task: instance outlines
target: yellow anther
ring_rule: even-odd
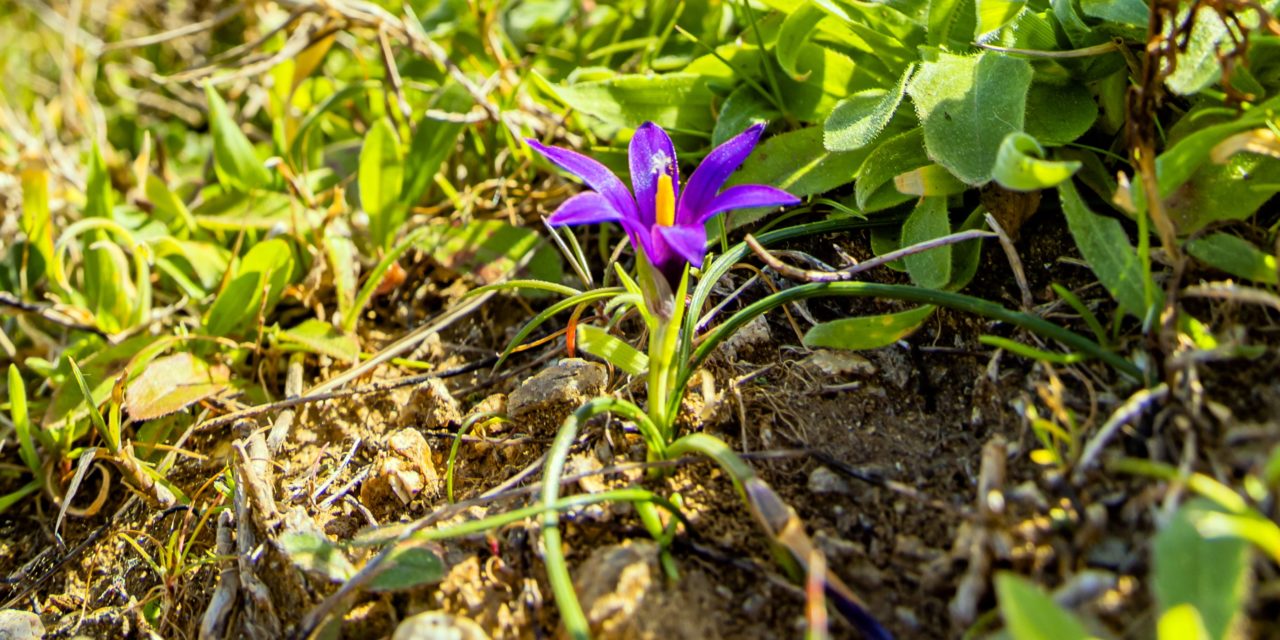
[[[673,226],[675,219],[675,199],[673,181],[669,175],[665,173],[659,175],[657,188],[655,212],[657,224],[663,226]]]

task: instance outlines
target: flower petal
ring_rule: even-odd
[[[729,188],[715,198],[699,212],[695,220],[697,224],[701,225],[714,216],[729,210],[746,208],[785,206],[799,203],[800,199],[786,191],[765,185],[738,185]]]
[[[633,217],[637,215],[634,200],[621,180],[602,164],[595,160],[579,153],[566,149],[544,145],[535,140],[527,139],[529,145],[553,163],[583,180],[586,185],[606,198],[616,211],[624,217]]]
[[[590,224],[621,221],[622,216],[607,198],[595,192],[582,192],[564,201],[547,220],[548,224],[557,226],[562,225],[571,225]]]
[[[752,152],[765,125],[761,123],[753,126],[711,151],[692,174],[677,207],[677,223],[688,224],[699,218],[705,219],[701,211],[709,205],[727,179]]]
[[[657,234],[675,254],[692,265],[700,267],[706,254],[707,234],[704,226],[699,224],[684,226],[655,227]]]
[[[630,143],[629,156],[632,184],[641,221],[646,226],[652,226],[655,222],[655,206],[657,191],[658,176],[664,173],[671,177],[676,197],[679,192],[679,177],[674,146],[668,134],[659,126],[652,122],[645,122],[635,132]]]

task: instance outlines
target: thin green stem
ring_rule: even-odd
[[[645,431],[652,433],[658,430],[647,415],[638,406],[624,400],[602,396],[583,405],[566,419],[559,430],[547,457],[542,488],[542,501],[543,506],[556,504],[559,497],[560,481],[569,452],[578,435],[581,425],[596,415],[612,412],[634,421]],[[558,527],[559,513],[551,509],[542,516],[544,560],[554,596],[567,632],[574,640],[586,640],[589,636],[589,625],[575,593],[562,546],[562,538]]]

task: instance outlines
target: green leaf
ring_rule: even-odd
[[[1116,300],[1123,311],[1140,319],[1147,318],[1143,280],[1143,269],[1136,251],[1118,220],[1096,214],[1085,205],[1071,182],[1067,181],[1058,186],[1061,204],[1073,238],[1082,255],[1102,283]]]
[[[1210,637],[1216,640],[1234,637],[1231,632],[1240,618],[1245,597],[1249,558],[1249,547],[1247,541],[1234,537],[1205,538],[1197,529],[1198,522],[1207,515],[1221,513],[1221,508],[1207,499],[1196,498],[1183,505],[1166,526],[1157,533],[1153,543],[1153,586],[1161,611],[1165,612],[1181,604],[1190,604],[1199,612]]]
[[[104,441],[109,451],[116,454],[120,448],[120,438],[119,433],[111,429],[102,415],[87,382],[75,360],[69,358],[68,361],[71,371],[83,398],[88,408],[88,413],[92,423]]]
[[[54,228],[49,206],[49,193],[48,188],[49,172],[42,168],[25,168],[21,173],[22,199],[22,209],[20,227],[27,238],[28,246],[35,250],[36,256],[26,262],[28,287],[34,287],[47,268],[55,268],[56,262],[54,251]]]
[[[999,30],[1013,22],[1018,15],[1026,5],[1026,0],[976,0],[976,7],[977,23],[974,34],[974,39],[979,42],[985,42],[994,36]]]
[[[152,204],[157,218],[163,220],[171,231],[193,233],[197,231],[197,222],[185,204],[165,183],[161,178],[153,174],[148,174],[146,178],[145,191],[148,199]]]
[[[280,238],[275,238],[253,246],[240,263],[237,274],[218,295],[209,311],[205,321],[206,329],[211,335],[223,336],[243,330],[253,323],[260,310],[265,314],[269,314],[282,295],[284,288],[291,282],[295,268],[293,253],[288,242]]]
[[[868,148],[847,152],[830,152],[823,145],[823,130],[819,127],[811,127],[775,136],[766,140],[757,147],[738,172],[733,175],[728,184],[764,184],[778,187],[800,197],[821,193],[851,182],[856,178],[858,169],[870,152]],[[752,217],[749,211],[732,213],[732,225],[737,226],[758,218]]]
[[[894,177],[894,188],[900,193],[912,196],[946,196],[962,193],[970,188],[941,166],[936,164],[927,165],[898,175]]]
[[[209,120],[214,146],[214,168],[219,181],[227,189],[242,192],[264,187],[271,182],[271,175],[264,165],[258,158],[252,144],[231,116],[226,104],[211,83],[205,83],[205,90],[209,108]]]
[[[358,283],[358,274],[359,260],[355,245],[351,239],[342,234],[333,226],[328,226],[325,235],[325,254],[332,274],[339,315],[345,318],[354,304]]]
[[[881,210],[910,200],[912,196],[898,192],[893,183],[895,176],[932,164],[925,151],[923,129],[918,127],[883,141],[869,154],[858,176],[855,190],[857,207],[865,213]]]
[[[951,232],[947,208],[946,197],[923,197],[902,226],[902,247],[904,247],[945,236]],[[952,253],[952,245],[946,245],[909,256],[903,259],[912,281],[919,286],[932,289],[942,289],[951,281]]]
[[[1079,0],[1081,11],[1087,16],[1097,18],[1102,20],[1140,28],[1145,30],[1148,26],[1149,20],[1149,12],[1145,0]]]
[[[612,364],[616,367],[632,375],[639,375],[649,369],[648,357],[617,337],[610,335],[605,329],[592,325],[579,325],[577,329],[577,337],[579,345],[583,350]]]
[[[464,128],[464,123],[425,117],[419,121],[411,138],[404,164],[405,168],[404,188],[401,203],[406,208],[412,207],[424,195],[446,159],[453,152],[459,137]],[[466,113],[472,104],[472,98],[458,85],[450,84],[435,102],[434,107],[452,113]]]
[[[1028,92],[1025,125],[1026,132],[1047,146],[1060,146],[1074,141],[1091,129],[1099,114],[1098,103],[1085,85],[1079,84],[1058,85],[1035,81]]]
[[[805,1],[787,15],[779,29],[775,49],[776,56],[780,67],[792,78],[802,81],[808,76],[809,70],[797,69],[797,61],[802,47],[811,41],[813,29],[826,17],[826,13],[813,2]]]
[[[720,110],[712,136],[712,146],[718,146],[755,124],[762,122],[770,122],[779,116],[778,111],[751,86],[744,85],[734,90],[725,101]]]
[[[41,463],[35,445],[30,417],[27,406],[27,400],[25,386],[17,366],[11,363],[8,372],[8,390],[11,420],[14,426],[15,434],[18,441],[20,457],[32,472],[39,477],[41,473]]]
[[[1227,233],[1219,232],[1190,241],[1187,245],[1188,253],[1209,265],[1236,277],[1272,285],[1278,284],[1277,258],[1260,250],[1248,241]]]
[[[1168,609],[1160,617],[1157,624],[1157,640],[1212,640],[1198,611],[1190,604],[1185,603]]]
[[[1001,140],[1009,133],[1021,130],[1024,124],[1027,96],[1033,73],[1031,64],[1026,60],[989,52],[970,56],[959,56],[941,53],[937,62],[926,62],[912,80],[908,89],[924,128],[926,146],[930,157],[968,184],[982,184],[990,179]]]
[[[335,583],[345,582],[355,575],[356,569],[340,548],[321,533],[312,533],[288,532],[280,536],[280,544],[294,565],[306,571],[320,575]]]
[[[665,128],[710,132],[713,128],[712,94],[703,76],[689,73],[672,73],[659,76],[635,75],[619,75],[607,80],[554,86],[553,91],[565,103],[576,110],[596,117],[613,126],[635,128],[647,121],[652,121]]]
[[[210,366],[207,362],[186,352],[162,357],[151,362],[144,371],[130,382],[126,389],[124,406],[131,420],[142,422],[171,414],[221,392],[229,387],[229,370],[223,365]]]
[[[1010,635],[1018,640],[1087,640],[1092,637],[1080,621],[1063,609],[1037,587],[1025,579],[1013,573],[1001,572],[994,579],[1001,614]]]
[[[1176,68],[1166,79],[1167,86],[1175,93],[1182,95],[1192,95],[1216,83],[1221,77],[1221,64],[1218,58],[1218,53],[1231,47],[1228,37],[1228,28],[1213,7],[1200,7],[1195,16],[1195,21],[1185,48],[1178,53]],[[1184,10],[1179,13],[1179,20],[1183,19],[1187,12]]]
[[[403,186],[404,169],[401,147],[394,125],[389,118],[381,118],[373,125],[363,141],[359,157],[359,169],[357,177],[361,207],[368,214],[370,239],[375,247],[385,248],[390,245],[403,219],[405,210],[397,206]]]
[[[355,338],[344,334],[330,323],[313,318],[289,329],[280,331],[277,335],[280,342],[300,345],[304,349],[313,353],[326,355],[343,362],[354,362],[359,354],[359,345]]]
[[[824,146],[831,151],[851,151],[862,148],[876,139],[889,123],[896,112],[905,94],[908,81],[916,67],[912,63],[906,69],[895,86],[889,91],[874,89],[856,93],[837,104],[824,124]]]
[[[928,44],[935,47],[943,47],[958,51],[968,50],[977,27],[975,0],[928,0],[927,26]]]
[[[818,324],[807,331],[803,339],[804,346],[812,348],[830,348],[850,350],[862,350],[875,349],[891,345],[915,332],[932,314],[935,306],[925,305],[902,312],[840,319]]]
[[[443,561],[432,550],[419,545],[407,544],[398,546],[383,563],[378,572],[366,586],[370,591],[379,592],[401,591],[438,582],[443,579],[445,573]]]
[[[1014,132],[1007,135],[1001,143],[993,173],[995,181],[1008,189],[1020,191],[1032,191],[1055,186],[1069,179],[1081,166],[1080,161],[1051,161],[1042,159],[1044,155],[1044,150],[1036,139],[1022,132]]]

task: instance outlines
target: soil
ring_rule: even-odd
[[[984,333],[1034,339],[978,318],[941,309],[919,332],[897,345],[858,355],[806,352],[785,315],[774,311],[749,339],[711,360],[715,400],[691,391],[685,429],[702,429],[727,441],[796,510],[833,572],[851,586],[876,618],[898,638],[959,637],[972,628],[991,628],[993,572],[1011,568],[1053,589],[1115,637],[1151,637],[1154,621],[1146,580],[1150,537],[1168,504],[1165,484],[1099,468],[1078,480],[1032,461],[1028,409],[1050,417],[1073,412],[1085,440],[1135,390],[1101,365],[1048,366],[996,351],[977,340]],[[692,524],[672,545],[679,581],[669,581],[634,509],[621,505],[589,507],[564,516],[565,550],[599,637],[797,638],[806,628],[805,591],[787,579],[727,477],[705,462],[688,461],[663,480],[644,479],[633,463],[645,460],[639,437],[614,420],[589,423],[574,450],[569,473],[622,465],[629,471],[584,478],[566,493],[621,487],[637,481],[664,495],[679,494]],[[0,569],[6,606],[38,612],[50,637],[196,637],[220,576],[237,558],[217,555],[217,523],[235,501],[222,470],[239,455],[233,445],[270,426],[264,420],[193,435],[171,478],[193,507],[157,511],[113,481],[106,503],[90,517],[69,517],[56,529],[57,508],[48,499],[32,500],[0,517]],[[519,353],[496,374],[484,367],[437,385],[307,405],[298,409],[291,436],[262,469],[280,516],[261,519],[255,571],[270,593],[280,635],[289,635],[340,585],[292,567],[272,546],[270,531],[298,512],[335,541],[349,541],[368,526],[413,522],[446,507],[446,461],[462,416],[495,409],[526,380],[566,355],[562,338]],[[1169,401],[1110,445],[1104,460],[1125,454],[1196,467],[1229,478],[1260,467],[1280,438],[1280,362],[1275,321],[1247,308],[1232,308],[1230,320],[1272,347],[1255,360],[1199,363],[1177,378]],[[561,631],[542,561],[539,522],[527,519],[485,532],[434,543],[446,569],[442,581],[403,592],[358,594],[339,624],[343,638],[389,637],[402,619],[432,609],[472,620],[494,638],[552,638]],[[457,500],[475,499],[540,460],[569,406],[564,401],[510,423],[485,423],[461,442],[453,490]],[[1017,245],[1035,303],[1058,299],[1048,285],[1061,283],[1107,314],[1112,306],[1086,269],[1072,260],[1076,250],[1058,216],[1043,212],[1023,225]],[[500,350],[538,300],[498,298],[413,356],[446,371]],[[406,296],[386,298],[378,310],[385,342],[449,304],[449,284],[428,268],[410,268]],[[1016,308],[1022,297],[998,243],[988,243],[971,291]],[[813,301],[793,313],[803,329],[806,314],[822,319],[901,308],[881,300]],[[851,256],[869,256],[865,233],[813,239],[797,247],[835,264],[834,243]],[[535,503],[528,493],[467,508],[442,520],[456,524]],[[1065,306],[1044,306],[1036,311],[1081,332],[1088,329]],[[188,551],[184,561],[156,567],[143,558],[177,544]],[[311,360],[306,379],[320,382],[342,372],[343,364]],[[1275,591],[1259,594],[1253,620],[1276,620]],[[625,396],[643,388],[613,370],[606,387]],[[283,390],[285,355],[266,354],[279,361],[265,369]],[[832,637],[857,637],[856,630],[832,613]],[[388,365],[374,375],[387,381],[415,373]],[[1187,439],[1196,439],[1203,458],[1183,460]],[[1250,635],[1279,633],[1272,623],[1254,622]],[[887,270],[872,278],[904,282],[905,276]],[[1274,579],[1274,570],[1260,566],[1258,580]],[[205,407],[223,413],[237,406]]]

